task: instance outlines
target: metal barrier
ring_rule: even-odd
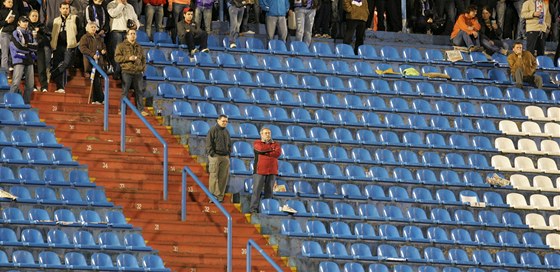
[[[278,266],[258,244],[251,239],[249,239],[247,243],[246,257],[246,261],[247,265],[246,268],[246,272],[251,272],[251,259],[252,261],[251,252],[251,248],[253,247],[264,257],[266,261],[270,263],[276,271],[283,271],[283,269]]]
[[[168,145],[165,141],[153,127],[149,123],[141,114],[131,102],[126,97],[121,100],[121,108],[120,106],[121,114],[121,152],[124,152],[126,149],[125,129],[126,117],[126,106],[128,106],[140,119],[146,126],[162,144],[164,149],[163,160],[164,158],[163,173],[163,188],[164,200],[167,200],[168,196]]]
[[[223,206],[213,195],[191,170],[188,166],[185,166],[182,171],[182,187],[181,191],[182,195],[181,214],[182,221],[186,221],[186,205],[187,183],[187,174],[192,177],[194,181],[220,210],[227,218],[227,271],[230,272],[232,271],[232,217]]]
[[[104,70],[96,63],[94,59],[88,56],[87,55],[88,60],[90,63],[103,78],[104,80],[104,115],[103,117],[104,131],[108,131],[108,124],[109,102],[109,80],[108,76]],[[93,84],[93,82],[90,83]]]

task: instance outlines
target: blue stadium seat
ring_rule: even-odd
[[[290,71],[288,66],[287,68],[283,63],[282,64],[279,57],[274,56],[270,55],[266,55],[263,60],[263,65],[266,70],[272,71],[276,71],[285,72]]]
[[[368,177],[365,171],[362,167],[355,165],[348,165],[345,169],[345,174],[349,177],[347,178],[351,180],[362,181],[372,181],[371,177]]]
[[[234,83],[238,85],[251,86],[258,86],[258,84],[254,82],[250,73],[246,71],[242,70],[235,70],[233,74],[233,79]]]
[[[413,167],[422,166],[422,165],[419,161],[417,155],[413,152],[409,150],[400,150],[399,153],[398,157],[399,159],[399,163],[404,166],[408,166]]]
[[[254,37],[250,37],[245,40],[245,47],[249,52],[256,53],[267,53],[269,52],[265,47],[261,39],[253,38]]]
[[[277,104],[285,106],[301,106],[301,103],[297,102],[294,98],[292,93],[286,90],[276,90],[274,93],[274,100],[275,100]]]
[[[404,258],[400,258],[394,246],[387,244],[379,244],[377,248],[377,257],[381,260],[401,261],[405,261],[405,259]]]
[[[306,233],[310,236],[318,238],[330,238],[331,236],[327,231],[324,224],[320,221],[316,220],[310,220],[306,222]],[[328,215],[327,213],[311,212],[315,214],[314,215],[314,216],[321,217],[329,217],[330,213],[330,209]],[[312,204],[311,208],[312,210],[313,206]],[[318,202],[321,203],[323,202]],[[328,204],[327,207],[328,209]]]
[[[321,74],[332,74],[331,70],[327,67],[326,63],[321,59],[310,59],[308,62],[308,71],[312,72],[310,73]]]
[[[249,105],[244,108],[244,112],[243,113],[246,119],[251,120],[261,121],[265,121],[269,120],[269,118],[265,116],[264,112],[261,107],[254,105]]]
[[[338,77],[334,76],[329,76],[324,79],[324,88],[331,91],[342,92],[347,92],[349,91],[346,87],[342,79]]]
[[[335,128],[332,132],[332,138],[337,141],[336,142],[340,143],[349,144],[357,144],[360,142],[359,141],[354,139],[353,136],[352,132],[345,128]]]
[[[344,197],[349,199],[353,199],[364,200],[368,199],[368,196],[362,194],[358,186],[354,184],[343,184],[341,187],[341,192]]]
[[[371,65],[368,62],[358,61],[353,64],[353,66],[354,70],[359,77],[379,77],[379,76],[374,70]]]
[[[71,210],[65,209],[58,209],[54,211],[54,219],[57,224],[61,224],[67,226],[81,226],[81,224],[77,223],[77,221],[74,215]]]
[[[325,57],[337,57],[337,55],[333,54],[331,47],[327,43],[315,42],[312,44],[311,45],[311,50],[316,56]]]
[[[402,115],[394,113],[390,113],[385,115],[385,119],[384,121],[386,126],[390,128],[397,129],[404,129],[408,128],[408,125],[406,125],[403,119]]]
[[[405,238],[401,237],[399,232],[397,228],[393,225],[389,224],[383,224],[378,226],[379,236],[382,240],[399,241],[405,241]]]
[[[429,239],[425,238],[423,233],[421,229],[416,226],[408,225],[403,228],[403,238],[409,242],[412,243],[429,243],[430,241]]]
[[[393,111],[399,112],[412,113],[415,111],[411,109],[410,109],[407,102],[403,98],[397,97],[395,98],[391,98],[389,101],[390,107],[391,107]]]
[[[425,59],[424,59],[421,54],[419,50],[416,48],[407,47],[402,50],[403,54],[403,58],[408,62],[415,63],[426,63],[429,61]]]
[[[298,95],[297,95],[300,102],[304,107],[322,107],[322,105],[318,102],[316,94],[311,92],[299,92]]]
[[[83,200],[80,194],[76,189],[70,188],[63,188],[60,195],[61,196],[60,198],[64,204],[68,205],[87,206],[88,204],[87,202]]]
[[[353,160],[349,158],[347,153],[345,149],[343,147],[337,146],[332,146],[328,148],[327,152],[329,160],[335,162],[351,163],[354,161]]]
[[[540,89],[530,89],[529,92],[529,98],[535,102],[538,103],[554,103],[554,101],[553,100],[549,100],[548,96],[544,90]]]
[[[337,263],[329,261],[323,261],[319,263],[319,272],[340,272],[340,269]]]
[[[11,194],[17,197],[17,201],[19,202],[26,203],[34,203],[38,202],[32,197],[27,187],[21,186],[11,186],[9,190],[10,194]]]
[[[560,67],[556,67],[553,61],[550,57],[543,55],[536,57],[537,64],[537,68],[542,70],[551,71],[560,71]]]
[[[270,51],[274,54],[289,55],[293,53],[287,49],[286,45],[283,41],[279,40],[269,40],[268,43],[268,47]]]
[[[338,218],[345,219],[343,220],[361,219],[361,216],[356,215],[354,209],[350,204],[342,202],[336,202],[334,206],[334,215]],[[352,235],[352,237],[345,237],[348,238],[355,239],[356,237]],[[331,226],[332,228],[332,223]]]
[[[439,224],[448,224],[452,225],[457,224],[451,217],[449,213],[446,209],[440,208],[435,208],[430,211],[430,216],[433,221]],[[447,202],[443,202],[441,197],[436,193],[437,199],[441,201],[444,205]],[[441,188],[438,192],[442,190]]]
[[[298,164],[298,172],[302,177],[307,178],[317,179],[323,177],[319,172],[316,165],[312,163],[308,162],[303,162]]]
[[[67,267],[71,267],[72,269],[81,270],[92,270],[93,268],[87,264],[86,260],[83,254],[79,252],[68,252],[64,254],[64,263],[65,263]]]
[[[300,201],[295,199],[291,199],[287,201],[286,202],[285,204],[292,208],[296,210],[298,212],[293,216],[300,217],[311,217],[312,215],[311,213],[307,212],[307,209],[305,205]]]
[[[176,99],[181,99],[184,97],[183,94],[178,93],[174,85],[170,83],[164,83],[159,83],[157,87],[157,95],[163,97],[163,98]],[[164,74],[170,81],[172,77],[168,77],[166,71],[167,71],[165,66],[164,70]],[[180,72],[177,71],[179,74],[180,77]]]
[[[427,188],[419,187],[418,188],[414,188],[412,192],[412,197],[416,202],[432,204],[438,203],[433,197],[431,193]],[[427,169],[421,169],[424,170],[429,170]],[[417,171],[417,175],[418,177],[418,173]],[[435,173],[434,176],[435,178]]]
[[[2,211],[2,218],[1,222],[8,224],[27,224],[31,223],[31,222],[25,219],[23,215],[23,212],[18,208],[14,207],[10,207],[8,208],[4,208]]]
[[[326,247],[326,251],[330,258],[338,259],[351,260],[353,259],[353,256],[349,255],[344,244],[334,241],[336,242],[331,242],[327,243]]]
[[[117,235],[113,232],[103,232],[98,235],[98,242],[99,246],[101,249],[110,250],[116,250],[123,251],[127,248],[123,246],[120,241]]]
[[[310,142],[311,140],[307,138],[307,134],[304,128],[300,126],[291,125],[286,128],[286,135],[289,139],[293,141],[297,141]]]
[[[357,75],[356,71],[352,71],[349,66],[347,62],[345,61],[335,60],[337,61],[332,61],[329,66],[330,71],[335,74],[338,75],[352,76],[356,76]],[[340,43],[336,46],[341,45]],[[353,55],[353,50],[352,53]]]
[[[385,218],[379,215],[377,208],[372,204],[360,204],[358,208],[358,212],[362,219],[367,220],[377,220],[375,221],[385,220]]]
[[[195,65],[195,63],[191,61],[191,59],[187,52],[182,50],[173,50],[170,54],[170,59],[173,64],[177,66],[191,66]]]
[[[12,252],[12,262],[14,266],[19,267],[25,269],[37,269],[41,266],[40,265],[36,263],[32,254],[32,253],[26,250],[16,250]]]
[[[145,270],[163,272],[167,272],[172,270],[169,269],[164,267],[163,261],[162,260],[159,256],[151,254],[147,255],[142,256],[142,265]]]
[[[337,199],[342,199],[344,196],[338,193],[337,186],[329,182],[322,182],[317,185],[317,191],[320,197],[324,198]]]
[[[256,84],[261,87],[272,88],[276,88],[281,87],[281,85],[277,83],[275,77],[271,74],[268,72],[258,72],[256,75]]]
[[[492,232],[488,230],[477,230],[475,233],[475,241],[480,245],[484,246],[497,247],[495,246],[499,247],[502,245],[496,241]]]
[[[395,179],[397,181],[401,183],[417,183],[412,174],[411,170],[407,169],[409,168],[398,167],[393,169],[393,176]]]
[[[117,266],[120,270],[131,271],[144,270],[139,268],[138,262],[135,256],[131,254],[127,253],[122,253],[117,256],[116,261]]]
[[[475,250],[473,253],[473,261],[479,264],[479,265],[488,266],[500,266],[500,264],[496,263],[493,259],[490,253],[486,250]]]
[[[52,163],[57,165],[72,166],[77,166],[80,164],[73,159],[71,154],[69,150],[63,149],[54,149],[52,155]]]
[[[496,261],[503,266],[507,267],[511,267],[522,268],[523,266],[524,265],[518,263],[517,259],[513,253],[508,251],[500,251],[496,253]]]
[[[137,36],[137,40],[136,40],[140,45],[145,46],[151,47],[155,46],[150,40],[150,39],[146,32],[142,30],[137,30],[136,32]]]
[[[556,253],[549,253],[544,256],[544,260],[545,266],[546,264],[548,268],[556,269],[559,269],[560,267],[560,254]]]
[[[108,254],[100,252],[96,252],[91,255],[91,266],[95,269],[106,271],[118,271],[118,270],[115,266],[114,268],[113,262],[111,258]]]
[[[350,228],[347,223],[338,221],[336,222],[331,222],[330,224],[329,231],[331,235],[335,238],[340,239],[356,239],[356,236],[352,234]],[[348,204],[346,203],[339,203],[342,204]]]
[[[477,112],[477,107],[473,106],[475,105],[469,102],[459,102],[457,106],[458,112],[460,115],[470,117],[477,116],[481,116],[483,115]],[[472,99],[474,98],[469,98]]]
[[[243,67],[247,69],[255,69],[259,70],[262,69],[256,56],[252,54],[244,54],[240,56],[240,66]],[[271,68],[266,63],[264,69],[268,70]],[[277,57],[271,56],[272,57],[276,58]]]
[[[168,33],[166,32],[156,32],[154,33],[153,34],[153,41],[156,46],[163,47],[178,47],[178,45],[174,43],[172,39]]]
[[[388,46],[383,46],[380,51],[381,55],[385,61],[396,61],[401,62],[405,61],[400,55],[396,48],[386,45]]]
[[[460,228],[456,228],[451,231],[451,236],[455,243],[463,245],[477,245],[478,243],[472,240],[472,238],[469,232],[465,229]],[[456,221],[459,225],[463,222],[457,221]]]
[[[422,209],[417,207],[410,207],[407,211],[407,216],[409,220],[409,221],[413,222],[424,223],[432,223],[432,220],[427,218],[426,212]]]
[[[475,150],[475,146],[474,148],[465,137],[465,136],[458,134],[454,134],[456,135],[451,135],[449,139],[449,145],[455,149]]]
[[[34,168],[30,168],[24,167],[25,168],[20,168],[18,172],[18,178],[23,182],[26,184],[30,184],[45,185],[45,181],[39,177],[39,176],[37,172]]]
[[[38,255],[38,261],[39,265],[47,269],[64,270],[68,268],[70,268],[65,265],[61,264],[60,258],[59,258],[58,254],[52,251],[41,251]]]
[[[448,257],[450,262],[455,265],[475,265],[476,263],[470,259],[465,250],[457,248],[453,248],[448,251]]]
[[[288,71],[290,72],[299,73],[306,73],[310,72],[310,69],[306,67],[305,66],[302,59],[300,58],[294,57],[289,58],[285,59],[285,67],[286,65]]]
[[[197,83],[203,83],[208,84],[213,83],[215,79],[207,79],[205,74],[204,71],[199,68],[189,68],[184,70],[183,71],[183,75],[186,79],[187,81],[191,81]],[[214,77],[216,76],[215,74]]]
[[[317,145],[306,145],[304,148],[304,157],[313,162],[326,162],[331,161],[325,155],[321,147]]]
[[[317,77],[313,75],[304,75],[302,78],[302,87],[306,89],[321,90],[329,90],[324,86],[322,85],[318,77]]]
[[[26,105],[21,94],[17,93],[5,93],[2,99],[3,103],[3,107],[7,108],[22,109],[29,109],[31,105]]]
[[[331,139],[326,129],[322,127],[313,127],[310,129],[309,138],[311,139],[315,142],[324,143],[333,143],[336,141],[333,139]]]
[[[545,249],[549,248],[549,246],[544,244],[541,237],[539,233],[533,232],[524,232],[522,236],[522,240],[524,245],[529,248]]]
[[[348,87],[350,91],[360,93],[371,93],[373,92],[369,89],[368,85],[365,80],[362,79],[357,77],[353,77],[349,79],[348,80]]]
[[[522,252],[520,255],[520,262],[525,268],[536,269],[544,269],[548,268],[547,266],[542,263],[540,258],[536,253],[532,252]]]
[[[173,65],[172,61],[168,60],[165,54],[162,50],[156,48],[152,48],[148,50],[146,57],[146,62],[148,63],[162,65]]]
[[[427,236],[429,240],[435,243],[451,244],[455,243],[454,242],[448,238],[447,232],[443,229],[440,227],[429,227],[427,231]]]
[[[424,260],[429,263],[446,264],[451,264],[451,262],[445,258],[445,257],[442,250],[438,247],[428,247],[424,249]]]
[[[367,44],[362,44],[364,45],[360,45],[358,49],[358,56],[359,56],[364,59],[369,60],[382,60],[382,58],[377,55],[377,52],[375,48],[371,45]]]
[[[335,47],[335,53],[337,57],[342,58],[352,58],[350,59],[360,58],[360,56],[356,55],[352,46],[348,45],[349,44],[338,43]]]
[[[394,221],[398,221],[405,222],[408,220],[403,216],[401,209],[396,206],[390,205],[388,205],[383,207],[383,215],[386,219]]]
[[[350,251],[352,255],[356,260],[363,261],[373,261],[378,260],[378,257],[372,255],[372,253],[370,248],[367,244],[363,243],[353,243],[350,248]],[[363,267],[362,270],[360,271],[363,271]]]
[[[316,241],[303,241],[302,245],[301,246],[301,253],[304,257],[311,258],[328,258],[328,255],[324,253],[323,252],[321,245]],[[334,263],[333,264],[338,270],[338,266]]]
[[[525,224],[524,224],[521,218],[517,213],[507,211],[509,212],[504,212],[502,215],[502,222],[507,226],[511,228],[520,228],[525,229],[529,227]],[[486,192],[485,195],[486,197]]]
[[[209,53],[203,52],[198,52],[194,54],[194,59],[197,66],[206,67],[219,67],[219,64],[214,62],[211,55]]]
[[[305,42],[299,41],[292,41],[290,44],[290,50],[289,50],[292,54],[302,56],[314,56],[315,54],[310,51],[308,46]]]
[[[86,191],[86,199],[90,205],[94,206],[109,207],[113,207],[113,203],[112,203],[108,201],[104,190],[100,189],[90,189]]]
[[[486,56],[481,52],[470,52],[469,57],[470,57],[470,61],[477,66],[482,67],[493,67],[498,66],[498,63],[496,61],[492,60],[488,60]]]
[[[330,110],[324,109],[319,109],[315,111],[314,115],[314,119],[318,124],[325,125],[335,125],[339,124],[339,122],[335,120],[335,118],[333,114]]]
[[[253,172],[249,169],[247,169],[247,166],[246,166],[244,161],[240,159],[236,158],[231,158],[230,161],[230,173],[234,175],[251,175],[252,173]]]
[[[115,228],[121,228],[128,229],[132,228],[132,225],[127,223],[127,221],[124,215],[121,211],[108,211],[105,216],[105,220],[110,227]]]
[[[440,64],[447,65],[451,63],[445,59],[442,53],[439,49],[426,49],[425,52],[425,58],[429,63],[436,64]]]
[[[354,232],[356,236],[358,239],[367,240],[376,240],[380,238],[376,235],[375,230],[372,225],[371,225],[367,223],[363,223],[359,222],[361,223],[356,223],[354,226]]]
[[[228,102],[231,100],[230,99],[225,97],[223,91],[220,87],[216,86],[206,86],[203,92],[203,96],[207,99],[205,100],[224,102]]]
[[[210,128],[210,127],[207,122],[198,120],[196,120],[191,123],[191,127],[190,131],[191,135],[196,136],[206,136]]]

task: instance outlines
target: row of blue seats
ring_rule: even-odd
[[[371,103],[371,96],[363,96],[359,94],[338,94],[330,92],[322,93],[317,93],[298,90],[277,90],[272,94],[267,89],[256,88],[249,90],[237,87],[228,88],[225,95],[223,89],[218,86],[205,86],[202,93],[197,85],[189,84],[183,84],[179,86],[169,83],[158,83],[157,88],[157,95],[166,98],[239,103],[279,105],[290,107],[331,107],[364,110],[369,110],[379,107],[376,103]],[[406,93],[412,96],[423,96],[431,103],[430,99],[453,98],[486,101],[494,101],[496,106],[503,106],[503,102],[528,103],[558,103],[560,99],[560,91],[552,91],[550,100],[542,89],[530,89],[527,97],[522,89],[511,87],[507,88],[504,96],[498,87],[492,86],[486,86],[482,95],[476,85],[462,85],[458,91],[456,86],[448,83],[443,83],[435,89],[432,84],[423,82],[419,83],[414,91],[409,82],[405,81],[394,81],[394,90],[398,90],[401,95]],[[380,108],[387,108],[387,101],[393,107],[389,100],[381,96],[384,103]],[[458,101],[457,106],[468,101]],[[444,102],[450,103],[449,99]],[[416,109],[413,104],[411,108]]]
[[[37,165],[55,165],[76,166],[80,165],[73,159],[69,150],[60,148],[60,149],[47,150],[40,148],[24,148],[23,152],[16,147],[8,146],[1,149],[0,154],[0,158],[3,163],[14,164],[21,164],[28,165],[26,164]],[[49,151],[50,155],[47,155],[47,151]]]
[[[72,233],[72,244],[70,241],[67,233],[61,230],[52,229],[48,231],[46,241],[44,238],[41,230],[33,228],[26,228],[22,229],[18,236],[12,228],[0,228],[0,243],[5,247],[32,247],[62,249],[104,250],[133,251],[152,251],[151,247],[146,246],[144,239],[141,234],[135,233],[129,233],[125,234],[123,239],[120,239],[117,233],[112,231],[99,233],[96,238],[89,230],[78,230]],[[19,235],[20,239],[17,238]]]
[[[137,257],[128,253],[121,253],[113,260],[108,254],[101,252],[92,253],[89,263],[81,252],[66,252],[63,257],[64,263],[62,263],[58,253],[51,251],[41,251],[35,259],[30,251],[22,250],[18,250],[11,253],[11,263],[6,252],[0,250],[0,267],[7,269],[11,268],[20,269],[40,269],[63,270],[70,270],[109,271],[149,271],[166,272],[171,270],[164,267],[163,262],[159,256],[150,254],[142,257],[140,262],[142,266],[140,266]]]
[[[19,129],[11,130],[9,140],[3,130],[0,130],[0,145],[11,145],[21,147],[54,148],[61,148],[64,146],[57,142],[57,140],[53,133],[49,131],[39,131],[33,139],[28,131]]]
[[[61,186],[88,187],[95,187],[95,183],[91,182],[88,175],[85,171],[77,169],[71,170],[67,179],[61,169],[45,169],[41,175],[39,174],[38,169],[25,167],[19,168],[17,171],[17,178],[11,168],[3,166],[0,169],[0,184],[15,184],[38,185]]]
[[[78,190],[71,188],[61,188],[60,193],[60,199],[55,191],[52,187],[42,186],[34,188],[34,195],[32,196],[27,186],[15,185],[13,186],[4,186],[9,188],[7,191],[11,194],[17,197],[16,201],[20,203],[32,203],[47,205],[64,205],[89,206],[112,207],[113,203],[109,202],[105,194],[104,190],[95,188],[93,189],[87,189],[84,199]]]
[[[132,225],[127,223],[126,219],[121,211],[115,210],[107,211],[102,220],[99,213],[95,210],[80,210],[84,207],[80,208],[78,219],[71,210],[65,209],[58,209],[52,212],[53,216],[46,210],[41,208],[32,208],[27,211],[27,217],[25,217],[23,211],[16,207],[10,207],[2,209],[2,218],[1,222],[5,224],[35,225],[42,226],[50,226],[57,225],[65,227],[89,227],[112,228],[131,229]]]
[[[302,244],[302,255],[311,258],[329,259],[356,260],[360,262],[378,262],[382,261],[391,262],[404,262],[422,264],[428,263],[432,264],[445,265],[479,266],[486,267],[502,267],[505,269],[523,268],[528,269],[560,269],[560,254],[554,253],[547,253],[542,259],[536,253],[529,251],[519,254],[519,258],[512,252],[504,250],[492,254],[487,250],[474,250],[471,258],[464,249],[456,248],[448,250],[448,257],[446,257],[441,249],[437,247],[428,247],[424,249],[424,254],[421,255],[419,250],[415,246],[407,245],[401,246],[398,251],[393,245],[385,244],[381,244],[374,248],[374,255],[369,245],[358,242],[351,245],[348,252],[345,246],[339,242],[331,242],[327,243],[324,253],[321,245],[314,241],[307,241]]]
[[[501,134],[502,132],[496,128],[494,121],[488,118],[476,119],[468,117],[434,116],[414,114],[387,113],[382,116],[383,122],[378,114],[374,112],[363,112],[359,119],[352,111],[341,111],[335,116],[328,110],[324,110],[317,114],[316,118],[312,118],[310,112],[303,108],[293,108],[289,117],[285,108],[277,107],[269,107],[266,113],[261,107],[253,105],[245,107],[243,116],[235,105],[223,104],[220,108],[220,114],[224,114],[233,120],[260,122],[266,122],[295,123],[303,125],[311,125],[318,124],[322,125],[385,128],[400,130],[421,130],[447,132],[480,133]],[[174,101],[172,115],[177,117],[214,119],[218,117],[218,112],[213,104],[208,102],[199,102],[196,106],[196,112],[194,112],[190,103],[183,101]],[[210,126],[204,122],[197,122],[195,127],[191,127],[191,133],[199,135],[205,135]],[[334,142],[324,127],[316,127],[314,133],[318,133],[321,141]],[[293,125],[286,133],[291,130],[297,130],[298,134],[293,135],[299,139],[306,139],[307,135],[304,128],[298,125]],[[318,141],[319,139],[310,135],[309,141]],[[476,124],[476,129],[473,125],[473,120]],[[326,116],[327,120],[321,120]]]
[[[332,214],[328,203],[321,201],[312,201],[310,204],[310,211],[308,212],[305,206],[300,200],[290,199],[284,203],[299,212],[293,216],[300,217],[309,217],[320,218],[324,220],[333,219],[355,220],[388,221],[432,225],[449,225],[453,226],[460,225],[479,227],[484,226],[494,228],[513,228],[528,229],[529,227],[523,223],[519,214],[512,212],[506,212],[502,213],[502,222],[499,221],[497,215],[493,212],[488,210],[480,211],[476,220],[471,211],[465,210],[457,210],[453,218],[445,208],[434,208],[430,210],[430,218],[428,218],[424,209],[416,207],[409,207],[405,216],[399,207],[392,205],[384,205],[382,208],[382,214],[378,213],[377,208],[372,204],[359,204],[358,210],[358,214],[356,214],[352,205],[344,202],[335,202]],[[270,215],[286,215],[286,213],[280,211],[279,202],[273,199],[266,199],[261,202],[260,208],[262,213]]]
[[[3,125],[29,126],[46,127],[46,124],[39,119],[37,112],[31,109],[20,111],[18,115],[18,119],[15,118],[14,113],[9,109],[4,108],[0,108],[0,123]]]
[[[508,230],[501,231],[497,234],[498,240],[494,237],[493,230],[478,230],[474,231],[474,240],[470,239],[471,235],[467,230],[460,228],[455,228],[450,230],[450,240],[446,231],[442,228],[438,226],[428,227],[424,232],[420,227],[408,225],[402,228],[402,236],[396,226],[389,224],[382,224],[375,227],[368,223],[356,223],[352,229],[347,223],[340,221],[330,222],[328,233],[323,223],[319,221],[307,221],[305,224],[306,231],[298,231],[297,222],[288,219],[282,221],[282,229],[286,228],[286,234],[292,236],[338,239],[341,242],[346,242],[354,240],[362,240],[371,242],[384,241],[399,243],[408,243],[417,244],[421,246],[437,243],[440,247],[444,248],[450,245],[459,244],[466,246],[478,246],[495,248],[526,249],[539,249],[545,251],[551,249],[542,243],[542,240],[539,234],[534,232],[524,232],[521,236],[521,243],[516,233]],[[301,253],[305,254],[305,250]]]
[[[476,267],[471,267],[466,270],[462,270],[457,267],[449,266],[441,267],[441,271],[438,267],[430,265],[419,265],[416,269],[414,266],[402,264],[389,265],[382,263],[363,264],[350,261],[341,263],[342,269],[338,262],[326,261],[319,262],[319,271],[322,272],[388,272],[436,272],[440,271],[445,272],[459,272],[463,271],[472,272],[487,272],[484,269]],[[508,270],[497,268],[487,271],[496,272],[507,272]]]

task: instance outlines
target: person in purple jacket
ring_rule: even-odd
[[[33,63],[36,58],[35,52],[37,51],[37,46],[36,39],[37,33],[36,31],[30,32],[28,28],[29,19],[25,16],[21,16],[18,20],[17,27],[14,31],[9,44],[13,67],[14,67],[12,84],[10,88],[10,92],[15,93],[21,93],[19,86],[24,75],[25,75],[25,89],[23,93],[24,102],[28,104],[30,103],[31,93],[33,92],[34,84],[34,72]]]

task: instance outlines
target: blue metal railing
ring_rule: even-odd
[[[108,124],[109,102],[109,80],[108,76],[104,70],[96,63],[94,59],[88,56],[87,57],[88,59],[91,64],[102,77],[103,77],[104,81],[104,114],[103,118],[104,126],[104,131],[108,131]]]
[[[163,173],[163,197],[166,201],[168,197],[168,145],[166,142],[141,114],[131,102],[126,97],[121,100],[121,152],[124,152],[126,149],[125,128],[126,118],[126,106],[128,106],[140,119],[146,126],[162,144],[164,149],[163,160],[164,158]],[[104,104],[107,105],[108,103]]]
[[[227,218],[227,271],[230,272],[232,271],[232,217],[223,206],[213,195],[191,170],[188,166],[185,166],[182,171],[182,187],[181,191],[182,195],[182,200],[181,215],[182,221],[186,221],[186,204],[187,182],[187,174],[192,177],[194,181],[220,210]]]
[[[258,244],[251,239],[250,238],[247,242],[246,259],[246,272],[251,272],[251,263],[252,259],[251,252],[251,248],[253,247],[264,257],[267,262],[269,262],[276,271],[283,271],[283,269],[278,266],[268,255]]]

